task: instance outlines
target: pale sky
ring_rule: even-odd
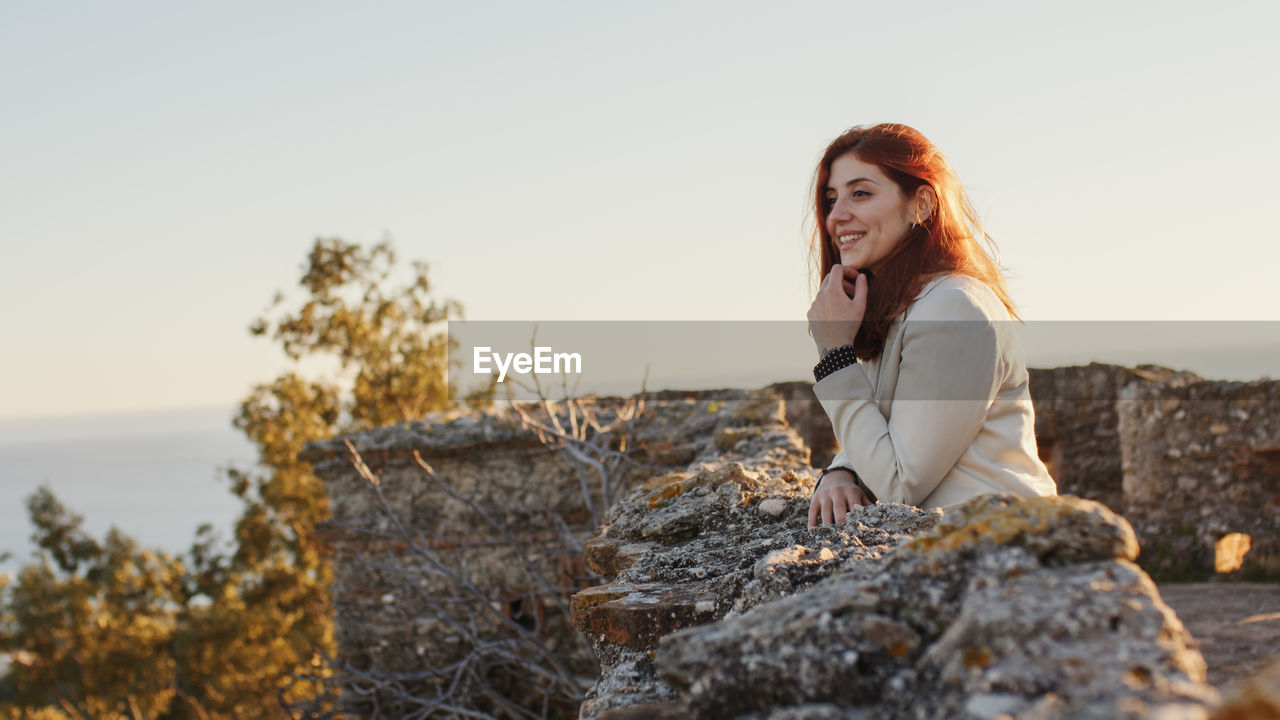
[[[439,295],[459,300],[472,320],[802,320],[810,302],[804,225],[813,164],[827,142],[850,125],[888,121],[913,124],[946,153],[973,196],[1010,269],[1012,294],[1027,320],[1280,320],[1273,279],[1280,264],[1280,232],[1275,224],[1280,6],[1273,2],[876,3],[847,1],[798,3],[318,2],[5,2],[0,7],[0,418],[232,404],[285,366],[275,346],[245,331],[277,289],[291,289],[313,238],[334,235],[368,244],[391,235],[402,258],[427,260]]]

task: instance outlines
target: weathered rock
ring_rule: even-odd
[[[612,652],[607,665],[610,670],[590,689],[579,714],[584,717],[596,717],[602,720],[622,720],[627,717],[660,719],[668,716],[663,714],[663,706],[673,711],[683,712],[683,706],[679,704],[677,694],[658,679],[648,652],[615,646],[602,652]],[[639,715],[633,714],[641,709],[647,714]],[[672,714],[671,718],[682,718],[680,714]]]
[[[999,548],[1023,547],[1046,564],[1066,564],[1098,559],[1118,558],[1132,561],[1138,556],[1139,547],[1130,525],[1119,516],[1100,503],[1067,496],[1040,497],[1018,502],[1002,496],[984,496],[949,511],[935,529],[912,542],[909,547],[924,557],[963,552],[981,552]]]
[[[880,557],[938,520],[939,515],[904,506],[880,505],[852,510],[844,525],[807,528],[808,498],[815,480],[811,473],[749,469],[734,461],[654,478],[615,506],[603,534],[589,541],[590,555],[611,559],[647,537],[647,553],[632,556],[612,583],[577,594],[573,601],[575,625],[591,637],[602,667],[601,679],[580,712],[582,718],[686,716],[684,704],[673,710],[674,691],[658,679],[647,651],[657,646],[658,639],[680,628],[709,623],[783,596],[866,559]],[[653,677],[654,686],[635,691],[635,677]]]
[[[1188,645],[1190,639],[1143,572],[1129,561],[1136,549],[1128,524],[1099,504],[1066,497],[1017,502],[1002,498],[981,498],[947,515],[942,523],[880,560],[856,564],[799,593],[714,624],[679,631],[663,639],[656,659],[659,676],[679,692],[693,717],[793,717],[781,711],[788,706],[804,707],[802,717],[991,717],[995,715],[1105,718],[1162,716],[1207,717],[1215,692],[1204,684],[1204,663]]]
[[[703,587],[647,583],[643,584],[616,582],[578,592],[573,598],[572,613],[574,625],[593,636],[630,648],[647,650],[656,647],[660,637],[678,628],[709,621],[716,616],[717,598]]]
[[[705,623],[788,594],[858,560],[878,557],[937,520],[938,515],[903,506],[880,505],[852,510],[844,525],[807,528],[808,498],[814,479],[787,471],[780,474],[747,471],[740,463],[733,462],[697,473],[674,473],[654,479],[615,507],[605,533],[589,542],[592,554],[610,558],[635,544],[635,538],[649,538],[648,553],[634,557],[610,584],[579,593],[573,600],[575,625],[595,639],[642,650],[655,647],[658,638],[682,626]],[[761,512],[760,506],[767,503],[781,512]]]

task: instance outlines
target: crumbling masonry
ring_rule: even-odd
[[[620,491],[630,491],[596,540],[576,471],[508,413],[420,422],[310,445],[306,454],[329,493],[334,520],[322,530],[333,551],[338,640],[343,664],[374,675],[449,666],[472,651],[448,626],[450,603],[475,605],[405,542],[414,534],[489,599],[489,612],[462,611],[485,644],[525,632],[561,650],[582,687],[595,678],[596,662],[571,623],[565,599],[577,589],[572,620],[592,639],[604,674],[583,716],[640,717],[659,711],[717,717],[910,717],[928,710],[1044,717],[1109,715],[1119,707],[1177,707],[1198,718],[1214,697],[1203,681],[1203,665],[1143,571],[1133,565],[1132,523],[1143,549],[1136,562],[1159,576],[1193,578],[1221,572],[1280,580],[1276,559],[1280,529],[1280,383],[1218,383],[1159,369],[1094,365],[1031,372],[1039,443],[1062,492],[1102,503],[1063,499],[1031,506],[992,499],[943,518],[903,506],[870,507],[839,528],[805,529],[804,512],[812,485],[809,448],[821,465],[835,448],[825,419],[805,383],[752,391],[656,394],[630,433],[630,453],[640,464],[625,476]],[[802,677],[773,681],[778,658],[826,657],[826,637],[847,651],[835,668],[870,673],[826,695]],[[1119,657],[1110,686],[1087,666],[1051,676],[1026,663],[1036,644],[1070,669],[1074,658]],[[490,667],[489,685],[521,705],[538,705],[537,679]],[[375,717],[402,702],[367,687],[344,698],[352,715]],[[376,490],[352,468],[349,439],[378,481]],[[894,705],[914,689],[933,693],[918,706]],[[589,569],[566,537],[585,540]],[[421,682],[419,692],[440,692],[439,678]],[[745,689],[763,685],[769,691],[753,700]],[[1062,607],[1035,598],[1076,598]]]

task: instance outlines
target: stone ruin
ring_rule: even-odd
[[[603,671],[582,709],[583,719],[664,718],[843,719],[854,718],[1208,718],[1218,694],[1204,682],[1205,665],[1188,634],[1134,560],[1138,545],[1127,523],[1098,503],[1064,496],[1019,502],[992,495],[942,513],[886,504],[855,510],[842,526],[804,527],[811,484],[735,465],[657,481],[619,504],[604,535],[592,544],[593,563],[619,571],[615,582],[585,591],[575,598],[575,623],[593,638]],[[706,518],[703,532],[664,534],[673,516]],[[639,556],[621,550],[639,541],[649,544]],[[632,557],[631,565],[617,565],[619,555]]]
[[[1128,384],[1121,392],[1119,429],[1124,452],[1125,513],[1142,540],[1144,568],[1161,578],[1197,579],[1214,572],[1261,580],[1280,580],[1280,383],[1201,382],[1171,387],[1150,381]]]
[[[1276,580],[1278,399],[1276,383],[1214,383],[1160,369],[1093,365],[1031,372],[1039,441],[1062,492],[1099,501],[1064,498],[1023,504],[990,497],[945,515],[892,504],[857,510],[844,526],[803,527],[813,481],[808,448],[821,466],[835,447],[824,417],[804,382],[745,391],[652,394],[647,409],[628,430],[628,451],[641,465],[624,474],[603,532],[589,540],[596,528],[575,467],[507,412],[413,423],[311,445],[306,454],[330,495],[333,520],[321,529],[332,550],[340,663],[369,674],[423,677],[411,669],[454,666],[473,649],[450,632],[451,618],[466,617],[483,644],[519,651],[522,631],[569,657],[569,673],[586,683],[601,671],[582,717],[1044,717],[1208,717],[1216,693],[1204,683],[1203,662],[1135,559],[1134,532],[1116,511],[1132,519],[1144,552],[1166,576],[1202,577],[1222,569],[1223,541],[1235,534],[1236,573]],[[373,685],[354,684],[343,697],[350,716],[393,717],[398,700]],[[536,678],[509,666],[487,681],[519,705],[547,708]],[[463,569],[493,611],[475,612],[475,598],[448,591],[448,569]],[[378,492],[352,468],[349,439],[375,477]],[[1218,503],[1169,502],[1171,493],[1189,499],[1212,488]],[[436,554],[427,561],[405,538],[415,534]],[[426,696],[441,689],[438,677],[417,687]],[[604,400],[598,412],[615,413],[620,401]],[[1193,532],[1171,534],[1195,517]],[[419,459],[435,471],[426,481]]]
[[[1031,371],[1031,392],[1036,411],[1036,441],[1062,493],[1098,500],[1133,523],[1142,551],[1137,562],[1158,580],[1187,581],[1226,576],[1244,579],[1280,581],[1280,381],[1245,382],[1207,381],[1191,373],[1150,366],[1130,368],[1092,363],[1087,366]]]
[[[596,678],[597,664],[584,637],[569,625],[568,598],[576,591],[605,581],[583,564],[582,542],[596,531],[602,514],[602,490],[565,453],[544,442],[511,411],[413,422],[310,444],[303,455],[323,482],[330,501],[331,520],[316,528],[332,559],[337,661],[352,680],[343,698],[349,716],[398,717],[423,709],[415,698],[446,694],[501,710],[503,702],[575,713],[582,693]],[[740,457],[723,447],[738,442],[779,454],[779,462],[805,467],[807,457],[780,419],[781,400],[773,393],[715,391],[650,393],[647,408],[625,426],[626,451],[633,461],[614,477],[616,497],[653,475],[718,458]],[[619,399],[599,399],[588,406],[597,423],[608,426],[627,406]],[[548,693],[546,679],[528,671],[536,660],[555,672],[558,692]],[[762,413],[774,419],[770,428],[761,431],[753,419]],[[431,668],[455,668],[456,674],[426,672]],[[572,698],[572,708],[561,707],[565,696]]]

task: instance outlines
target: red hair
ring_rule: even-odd
[[[817,168],[813,190],[816,225],[812,249],[817,257],[816,271],[819,284],[831,267],[840,263],[839,250],[826,229],[827,208],[826,197],[832,162],[850,152],[860,161],[877,166],[910,199],[925,185],[936,194],[936,209],[911,230],[882,263],[868,286],[867,311],[854,342],[855,353],[862,360],[876,358],[882,353],[891,321],[906,310],[929,280],[941,274],[964,274],[983,282],[997,295],[1012,316],[1018,317],[996,258],[996,247],[984,230],[961,184],[942,153],[926,138],[910,126],[890,123],[853,127],[835,139],[824,152]],[[991,247],[991,255],[983,248],[979,238]]]

